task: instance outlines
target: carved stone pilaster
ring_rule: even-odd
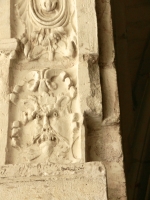
[[[16,39],[1,39],[0,42],[0,95],[0,128],[0,163],[1,165],[5,164],[6,160],[7,148],[8,132],[9,116],[9,84],[10,86],[9,79],[9,69],[11,61],[11,59],[15,59],[16,57],[16,53],[18,49],[18,43]]]
[[[105,170],[103,166],[100,162],[86,163],[90,157],[95,156],[94,140],[91,138],[91,150],[87,150],[89,135],[99,131],[103,121],[102,102],[102,97],[100,79],[100,70],[98,64],[98,49],[97,26],[95,7],[95,2],[90,0],[50,0],[14,0],[12,3],[15,9],[12,20],[12,36],[18,40],[13,39],[1,42],[1,56],[2,60],[8,60],[12,59],[10,73],[8,64],[7,75],[8,84],[7,103],[7,120],[5,146],[7,150],[3,165],[6,161],[7,166],[2,166],[0,172],[0,182],[4,185],[3,189],[7,191],[7,185],[13,178],[16,190],[10,189],[10,193],[14,193],[14,198],[18,200],[26,198],[30,200],[40,198],[44,200],[51,199],[59,200],[66,198],[67,200],[86,199],[107,199],[106,192],[106,181]],[[46,189],[32,189],[31,196],[27,192],[28,189],[22,190],[25,185],[29,188],[32,183],[37,188],[41,187]],[[14,59],[16,51],[19,55],[18,59]],[[22,184],[20,192],[18,192],[17,186]],[[38,179],[40,184],[36,183]],[[6,180],[5,184],[2,179]]]

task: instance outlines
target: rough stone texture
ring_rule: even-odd
[[[89,159],[94,160],[96,159],[104,161],[107,171],[108,189],[108,199],[114,200],[119,199],[126,200],[126,188],[124,172],[123,158],[122,147],[121,145],[122,141],[120,133],[120,112],[118,96],[118,91],[116,70],[115,65],[115,53],[113,36],[112,17],[110,1],[104,1],[96,0],[96,6],[98,26],[99,52],[99,57],[101,80],[102,95],[103,115],[103,119],[102,126],[96,122],[95,126],[95,130],[90,132],[88,136],[88,150],[90,157]],[[126,94],[126,89],[124,86],[123,90]],[[121,73],[123,74],[125,73],[122,69]],[[118,29],[120,31],[121,24]],[[92,153],[94,156],[92,157]],[[87,128],[91,129],[90,127]]]
[[[87,141],[89,152],[89,160],[96,160],[108,162],[121,162],[122,160],[122,154],[121,141],[121,137],[119,133],[119,126],[117,125],[113,126],[105,127],[107,126],[101,127],[101,130],[94,131],[89,134],[91,135],[88,135],[88,143]]]
[[[14,199],[17,200],[23,199],[21,200],[40,200],[38,199],[45,200],[71,200],[69,199],[91,200],[95,199],[96,200],[102,199],[103,200],[107,200],[106,191],[106,186],[105,169],[103,165],[99,162],[95,163],[91,163],[82,164],[66,166],[68,165],[60,165],[50,164],[44,165],[40,164],[32,166],[30,165],[22,165],[14,166],[12,165],[0,167],[0,176],[1,174],[0,183],[1,184],[0,191],[1,195],[0,200],[6,199],[6,194],[8,200]]]
[[[100,131],[97,126],[97,130],[90,132],[90,133],[87,138],[88,143],[87,141],[88,147],[87,145],[88,156],[88,160],[93,161],[103,161],[104,164],[106,168],[107,173],[108,193],[108,198],[113,200],[118,199],[126,200],[126,185],[124,173],[123,158],[122,152],[121,141],[120,130],[119,125],[114,125],[112,126],[104,126],[100,128]]]
[[[79,29],[77,30],[79,31],[78,34],[79,50],[79,54],[81,55],[88,54],[97,54],[98,52],[97,33],[96,12],[95,14],[95,1],[91,0],[84,0],[81,2],[80,0],[76,0],[77,9],[78,25]],[[84,15],[84,18],[81,17]],[[90,6],[93,5],[94,3],[94,6]],[[95,31],[95,32],[93,31],[94,29]],[[92,17],[92,21],[91,19]],[[86,36],[85,34],[86,32]]]
[[[7,78],[9,73],[10,88],[9,119],[7,122],[7,148],[3,148],[2,155],[3,160],[1,164],[9,164],[6,166],[2,166],[1,178],[2,184],[0,189],[9,194],[8,199],[42,199],[47,200],[48,198],[61,200],[79,199],[92,200],[107,199],[106,194],[106,182],[104,173],[100,174],[96,167],[102,165],[96,162],[77,165],[82,167],[81,171],[75,168],[75,175],[70,174],[77,164],[74,163],[83,163],[87,161],[103,161],[106,167],[108,194],[108,198],[113,200],[126,198],[125,181],[123,169],[123,159],[120,134],[118,93],[116,71],[114,61],[114,52],[111,17],[111,11],[109,2],[102,1],[97,4],[99,9],[98,22],[99,20],[99,40],[100,54],[98,51],[98,43],[95,4],[94,0],[74,1],[65,0],[59,1],[49,0],[52,4],[46,3],[42,0],[36,1],[12,0],[11,5],[16,4],[15,9],[10,12],[12,16],[11,22],[12,36],[18,40],[13,39],[1,41],[2,59],[14,59],[8,67]],[[67,163],[68,175],[61,171],[57,164]],[[45,167],[40,175],[38,170],[41,166]],[[101,71],[99,70],[98,61],[99,53],[100,55],[100,66]],[[57,166],[51,174],[51,166]],[[55,17],[59,18],[62,14],[62,18],[54,21]],[[32,190],[30,197],[28,190]],[[61,6],[56,5],[61,2]],[[54,164],[46,165],[53,162]],[[115,181],[116,176],[119,178]],[[5,110],[6,114],[9,110]]]

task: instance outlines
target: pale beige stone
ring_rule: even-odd
[[[0,90],[2,95],[0,95],[0,126],[0,184],[1,182],[0,191],[2,200],[7,195],[7,200],[16,199],[14,200],[37,199],[48,200],[52,199],[59,200],[69,200],[73,199],[90,200],[103,200],[107,199],[107,186],[110,200],[115,198],[114,192],[117,188],[119,182],[109,180],[117,173],[123,180],[121,183],[122,191],[117,192],[116,197],[124,198],[125,194],[125,186],[123,167],[119,168],[118,163],[122,166],[122,152],[119,122],[119,109],[116,71],[113,63],[114,58],[110,52],[105,58],[109,60],[105,67],[100,72],[98,64],[99,60],[97,28],[97,22],[95,8],[95,1],[91,0],[83,0],[82,2],[78,0],[11,0],[11,10],[9,1],[5,5],[11,14],[11,24],[7,24],[8,30],[11,30],[11,35],[1,35],[0,44],[0,65],[1,63]],[[108,19],[104,14],[105,19],[102,24],[106,25],[111,13],[109,9]],[[4,13],[4,20],[10,20],[10,16]],[[109,49],[114,51],[112,37]],[[106,172],[103,165],[100,161],[106,162]],[[104,55],[106,55],[106,49],[102,47]],[[113,171],[116,165],[119,170]],[[88,161],[99,161],[97,162],[85,163]],[[0,28],[3,28],[3,24],[0,24]],[[106,173],[108,185],[106,185],[106,177]],[[110,22],[109,28],[113,27]],[[99,79],[101,74],[102,80]],[[105,31],[101,34],[105,35]],[[106,38],[103,42],[107,42]]]
[[[101,199],[103,200],[107,200],[106,189],[106,185],[105,170],[103,165],[99,162],[95,163],[90,163],[71,165],[70,166],[66,165],[62,165],[50,164],[44,165],[40,164],[36,165],[20,165],[16,166],[10,165],[4,166],[0,168],[0,172],[1,176],[0,181],[1,186],[0,189],[1,197],[0,195],[0,200],[6,199],[6,193],[7,195],[7,200],[11,200],[12,198],[16,200],[24,199],[33,200],[39,200],[37,199],[48,200],[52,199],[55,200],[69,200],[73,199],[76,200],[80,199],[85,200],[93,200],[93,199],[97,200]]]
[[[1,0],[0,3],[0,17],[1,15],[0,20],[0,31],[1,31],[0,35],[0,39],[9,39],[11,37],[11,33],[10,22],[11,21],[10,10],[11,5],[10,4],[11,0],[7,0],[3,1]]]

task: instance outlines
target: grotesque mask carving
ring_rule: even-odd
[[[20,96],[24,96],[24,98],[20,98],[20,100],[15,102],[14,98],[11,100],[13,104],[19,105],[19,109],[21,112],[20,119],[13,119],[12,129],[11,136],[11,146],[18,150],[22,152],[19,158],[23,162],[44,162],[45,160],[49,160],[56,163],[63,162],[63,163],[70,162],[76,162],[80,157],[80,153],[78,154],[80,142],[80,126],[79,113],[72,113],[72,103],[77,94],[76,89],[73,83],[68,75],[64,72],[58,73],[57,71],[49,70],[43,70],[39,72],[38,71],[30,72],[23,87],[27,91],[18,92],[18,96],[16,99]],[[15,93],[13,96],[17,93],[16,91],[17,85],[14,88]]]

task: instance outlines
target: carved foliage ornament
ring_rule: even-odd
[[[22,86],[18,85],[14,86],[13,93],[9,96],[12,103],[12,106],[16,113],[20,113],[16,119],[16,117],[12,119],[11,134],[11,146],[18,150],[20,155],[19,159],[23,162],[43,162],[48,159],[53,162],[59,162],[63,163],[70,162],[76,162],[80,157],[79,149],[80,147],[80,114],[72,112],[72,103],[77,94],[76,89],[71,79],[66,72],[57,72],[57,70],[53,70],[43,69],[45,70],[31,72],[28,74],[24,84]]]
[[[59,50],[59,54],[63,54],[63,56],[74,56],[76,40],[75,37],[75,33],[71,34],[74,28],[70,27],[68,31],[66,29],[72,16],[71,17],[69,6],[69,0],[21,0],[16,6],[18,15],[26,26],[26,33],[22,36],[21,41],[24,46],[24,53],[27,58],[31,60],[37,59],[45,53],[49,53],[49,60],[53,60],[55,56],[55,52],[60,48],[58,47],[64,45],[64,49]],[[59,43],[61,40],[66,44]],[[66,49],[65,53],[62,52]],[[70,34],[72,35],[70,39]]]

